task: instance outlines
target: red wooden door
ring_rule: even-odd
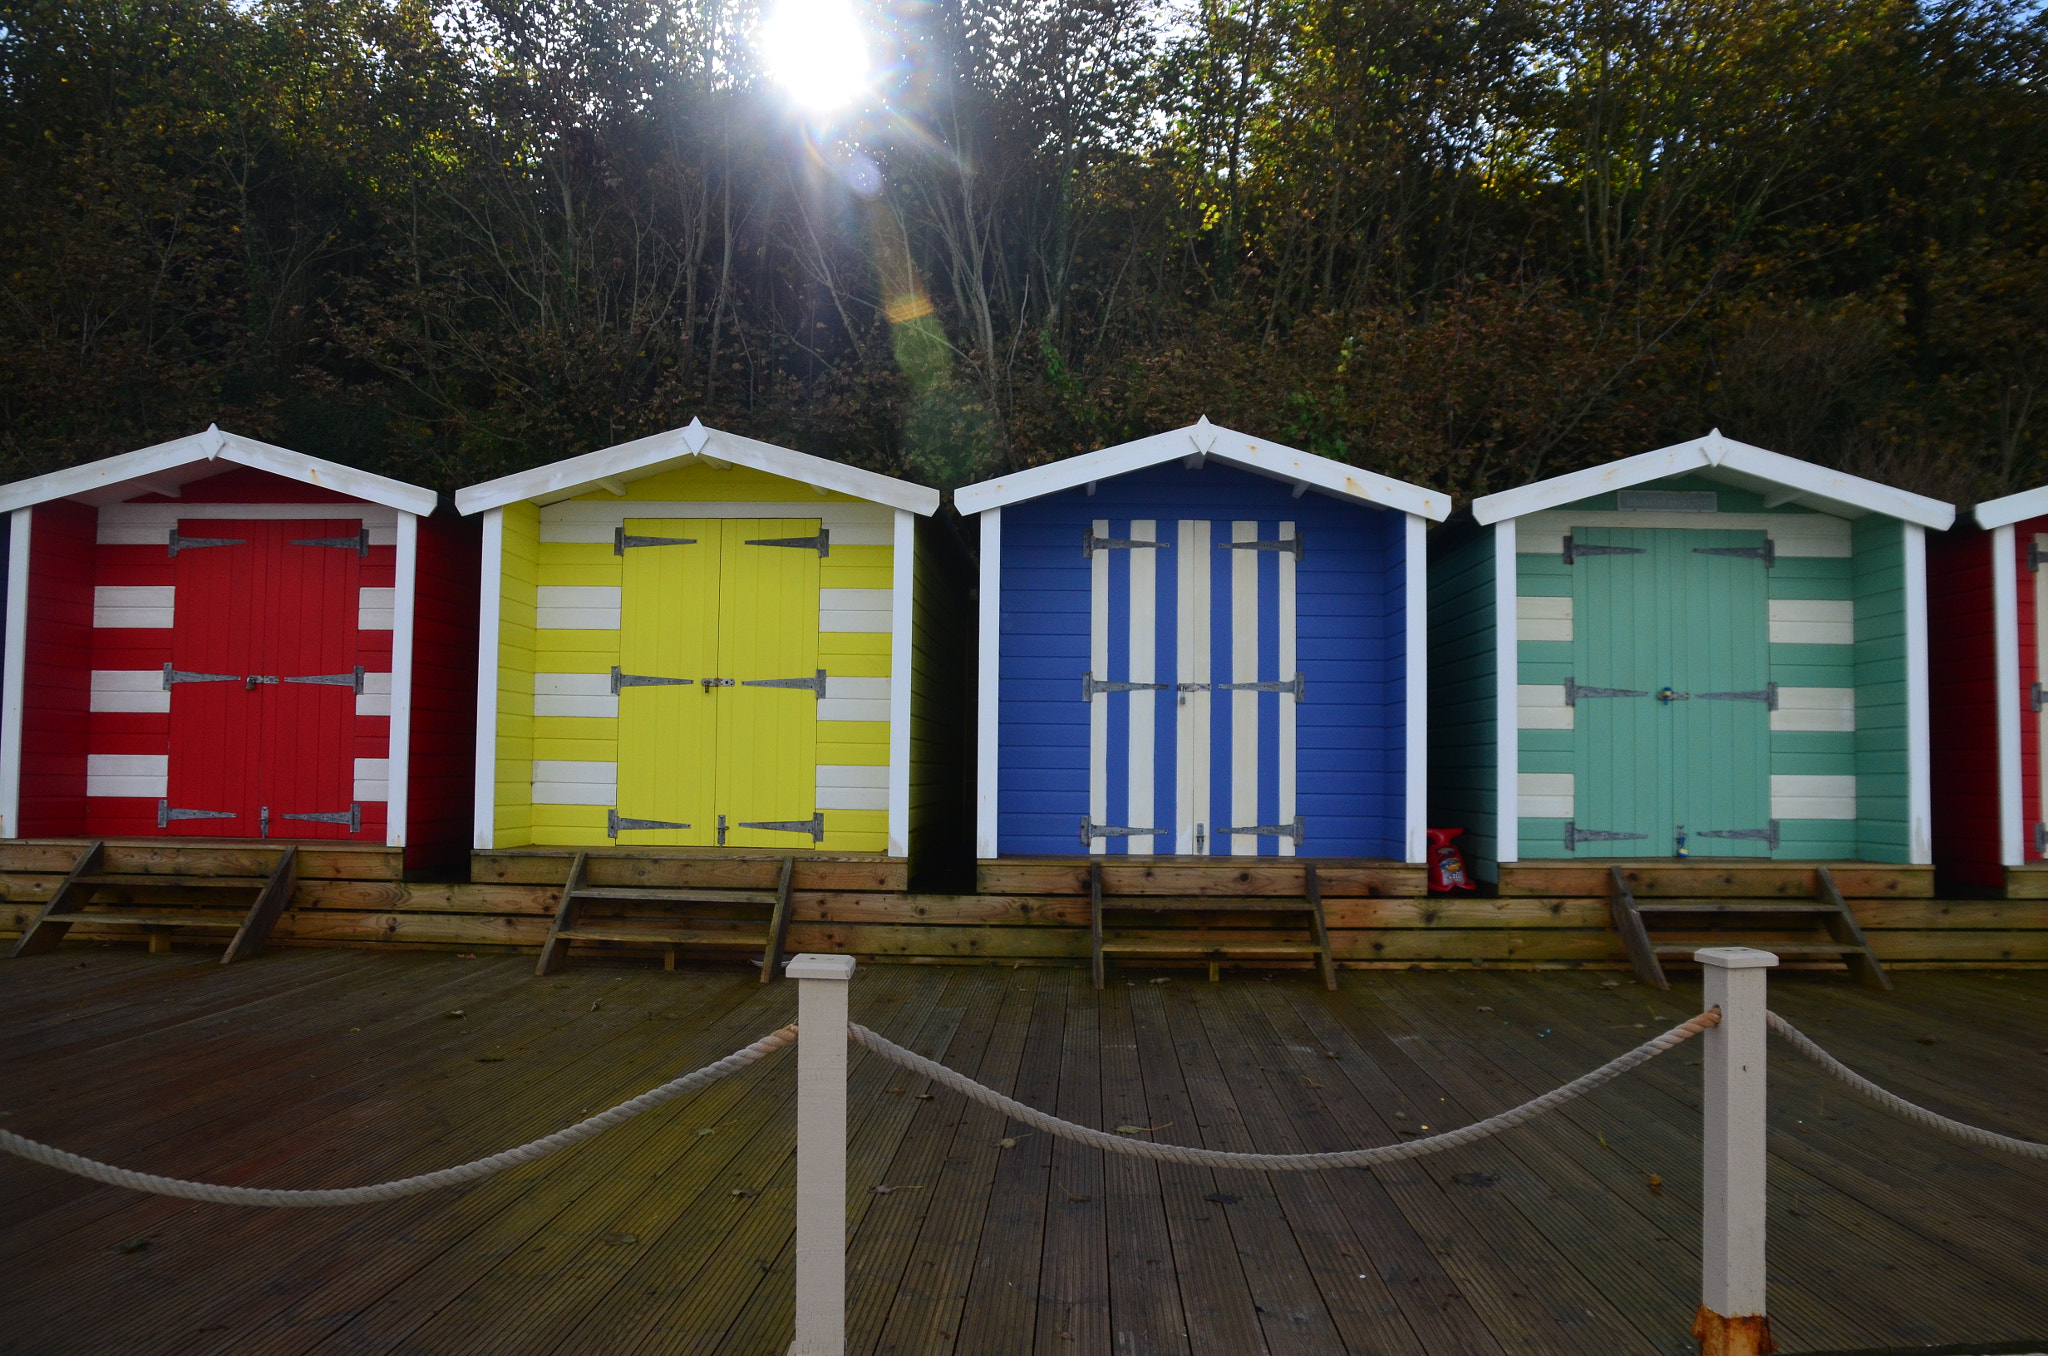
[[[345,839],[360,831],[360,807],[353,803],[355,700],[361,682],[356,653],[361,527],[357,520],[184,520],[172,542],[177,564],[167,800],[160,808],[160,826],[174,835]]]

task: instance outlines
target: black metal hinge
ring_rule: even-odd
[[[2044,707],[2044,698],[2048,698],[2048,694],[2044,694],[2044,685],[2037,681],[2030,685],[2028,696],[2029,710],[2034,713],[2040,713]]]
[[[1598,842],[1636,840],[1646,839],[1649,835],[1640,833],[1577,829],[1574,821],[1567,820],[1564,827],[1564,845],[1567,851],[1573,851],[1579,842]]]
[[[1171,829],[1108,825],[1093,823],[1089,817],[1084,815],[1081,820],[1080,835],[1084,848],[1090,845],[1095,837],[1121,837],[1171,835]]]
[[[822,527],[815,536],[771,539],[748,539],[743,544],[800,549],[815,549],[817,555],[822,558],[829,556],[829,531]]]
[[[2038,572],[2045,555],[2036,541],[2030,540],[2027,549],[2027,566],[2030,572]]]
[[[629,674],[623,673],[618,665],[611,668],[611,693],[616,696],[626,687],[681,686],[695,685],[698,680]],[[713,685],[730,685],[732,680],[702,679],[708,688]]]
[[[1217,549],[1283,552],[1291,553],[1298,562],[1303,558],[1304,547],[1302,534],[1298,533],[1290,539],[1275,540],[1236,541],[1219,543]]]
[[[824,817],[821,811],[815,813],[808,821],[782,821],[740,822],[737,828],[808,834],[814,842],[821,841],[824,834]]]
[[[221,539],[188,537],[182,536],[174,525],[169,531],[168,544],[169,556],[175,558],[181,550],[229,546],[241,544],[247,544],[245,539]]]
[[[1103,538],[1095,536],[1092,527],[1084,529],[1083,557],[1091,557],[1095,550],[1134,549],[1171,549],[1171,542],[1127,539]]]
[[[284,813],[279,815],[280,819],[324,823],[345,824],[351,833],[361,832],[361,814],[360,803],[352,803],[348,811],[300,813]]]
[[[1648,691],[1583,686],[1576,683],[1574,679],[1567,677],[1564,682],[1565,702],[1568,707],[1574,707],[1580,698],[1626,698],[1641,697],[1649,695]]]
[[[752,680],[740,680],[740,686],[811,690],[820,702],[826,697],[827,671],[818,668],[813,678],[799,678]],[[732,680],[723,680],[728,683]]]
[[[1576,544],[1572,536],[1568,533],[1563,540],[1563,562],[1569,566],[1579,557],[1637,554],[1644,554],[1648,548],[1641,548],[1601,545],[1590,545]]]
[[[1217,826],[1214,831],[1218,839],[1232,835],[1265,836],[1287,838],[1299,846],[1303,839],[1303,822],[1298,814],[1289,825]]]
[[[1767,569],[1775,567],[1775,543],[1768,539],[1761,547],[1718,547],[1694,548],[1692,553],[1735,558],[1754,559],[1762,561]]]
[[[1083,672],[1084,701],[1092,701],[1093,696],[1099,693],[1164,690],[1170,690],[1174,685],[1166,683],[1146,683],[1098,680],[1093,677],[1092,672]]]
[[[2048,856],[2048,822],[2037,822],[2033,826],[2034,851],[2037,855]]]
[[[1772,819],[1766,829],[1752,829],[1701,831],[1695,833],[1695,837],[1706,838],[1756,840],[1765,841],[1774,851],[1780,846],[1780,824],[1778,820]]]
[[[157,812],[157,827],[164,828],[174,821],[210,819],[234,819],[238,817],[237,813],[184,809],[169,806],[168,801],[160,799]]]
[[[687,829],[692,825],[685,823],[621,817],[615,808],[609,808],[607,815],[607,835],[615,840],[621,831],[642,830]]]
[[[1769,710],[1778,710],[1778,685],[1774,682],[1769,682],[1765,689],[1691,694],[1700,700],[1735,701],[1752,701],[1766,704]]]
[[[289,544],[354,550],[360,557],[367,557],[370,547],[368,526],[364,524],[355,536],[289,540]]]
[[[170,691],[175,684],[198,682],[216,682],[220,681],[239,682],[243,681],[243,676],[238,674],[216,674],[177,670],[169,662],[163,665],[163,690]]]
[[[626,549],[693,544],[698,544],[698,539],[627,535],[621,526],[615,529],[614,540],[614,554],[622,557]]]
[[[286,684],[344,686],[351,688],[358,696],[363,692],[365,671],[364,666],[355,666],[353,673],[291,677],[284,677],[281,681]]]

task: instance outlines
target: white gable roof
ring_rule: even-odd
[[[241,465],[420,516],[432,513],[439,498],[433,491],[223,431],[212,425],[205,432],[0,487],[0,513],[58,499],[70,499],[100,507],[152,492],[175,496],[182,485],[221,473],[229,463]]]
[[[1472,506],[1477,523],[1489,524],[1569,504],[1597,495],[1691,472],[1712,480],[1775,497],[1778,503],[1789,503],[1847,518],[1877,513],[1935,529],[1948,529],[1956,515],[1952,505],[1728,439],[1715,430],[1703,438],[1559,476],[1475,500]]]
[[[2011,525],[2024,520],[2048,514],[2048,485],[2031,490],[1979,503],[1972,513],[1980,527],[1988,529]]]
[[[525,501],[547,504],[573,498],[597,488],[622,493],[626,483],[692,464],[738,465],[929,517],[940,503],[940,492],[898,479],[708,427],[695,419],[687,426],[461,489],[454,498],[458,509],[466,515]]]
[[[964,487],[955,492],[955,504],[964,515],[1038,498],[1170,461],[1205,458],[1271,478],[1314,489],[1351,502],[1391,508],[1438,521],[1450,512],[1450,496],[1212,424],[1204,416],[1196,424]]]

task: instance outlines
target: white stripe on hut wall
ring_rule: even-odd
[[[889,633],[893,628],[893,589],[821,589],[819,631],[830,633],[864,632],[869,633]]]
[[[1231,691],[1231,825],[1253,826],[1258,824],[1258,695],[1256,691]],[[1231,659],[1233,684],[1258,682],[1258,551],[1232,550],[1227,553],[1231,575]],[[1258,522],[1235,521],[1232,525],[1232,542],[1257,542]],[[1231,855],[1257,855],[1257,835],[1232,835]]]
[[[1780,687],[1777,694],[1778,708],[1770,713],[1770,727],[1773,731],[1854,733],[1855,729],[1855,689],[1847,687]]]
[[[363,690],[356,697],[355,711],[358,716],[376,716],[389,717],[392,713],[393,677],[391,673],[372,673],[366,672],[363,677]]]
[[[532,800],[533,804],[601,806],[616,806],[617,763],[611,762],[554,760],[534,760],[532,764]]]
[[[358,758],[354,760],[353,777],[354,784],[353,797],[357,802],[386,802],[389,796],[390,760],[381,758]]]
[[[160,669],[134,671],[124,670],[95,670],[91,672],[89,710],[96,712],[168,713],[172,694],[164,685],[164,675]]]
[[[617,719],[620,701],[611,686],[611,676],[607,673],[535,673],[534,678],[534,716],[539,717],[556,717]]]
[[[1565,689],[1562,684],[1550,685],[1521,684],[1517,686],[1517,725],[1519,729],[1549,729],[1570,730],[1575,728],[1575,710],[1565,701]]]
[[[122,797],[161,799],[167,795],[168,773],[168,755],[90,754],[87,759],[87,782],[86,793],[88,797]]]
[[[1575,784],[1573,774],[1519,773],[1516,779],[1521,817],[1544,819],[1569,819],[1573,817]]]
[[[1521,596],[1515,599],[1519,641],[1569,642],[1573,640],[1573,599],[1568,596]]]
[[[1771,780],[1772,806],[1771,814],[1774,819],[1807,819],[1852,820],[1857,817],[1857,778],[1853,775],[1772,775]]]
[[[99,586],[94,589],[94,628],[166,629],[173,626],[175,613],[175,586]]]
[[[536,588],[536,629],[615,630],[621,629],[622,588],[617,586],[561,586],[543,585]]]
[[[380,588],[364,587],[359,590],[358,631],[394,630],[396,618],[397,592],[395,588]]]
[[[1156,692],[1132,691],[1128,695],[1127,820],[1132,827],[1156,827]],[[1157,575],[1159,551],[1141,548],[1128,551],[1129,587],[1129,682],[1156,682],[1157,662]],[[1131,540],[1157,541],[1157,520],[1134,520],[1130,527]],[[1134,835],[1127,840],[1129,853],[1148,854],[1155,851],[1156,835]]]
[[[1807,644],[1850,645],[1854,643],[1854,603],[1850,600],[1821,600],[1771,599],[1768,604],[1768,640],[1775,644]]]
[[[816,808],[820,810],[883,810],[887,809],[889,768],[885,765],[821,765],[816,770]]]

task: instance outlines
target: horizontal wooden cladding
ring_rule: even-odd
[[[1812,898],[1817,890],[1816,866],[1827,865],[1841,893],[1848,899],[1931,898],[1935,895],[1934,867],[1854,862],[1799,863],[1774,861],[1702,863],[1606,861],[1527,862],[1501,865],[1499,893],[1510,896],[1608,896],[1611,866],[1619,866],[1637,897],[1677,897]]]
[[[1240,858],[1205,861],[1119,857],[1078,858],[999,859],[977,865],[977,886],[984,895],[1089,895],[1089,866],[1101,865],[1104,895],[1210,895],[1301,896],[1306,865],[1315,865],[1319,887],[1326,902],[1339,897],[1416,897],[1426,893],[1426,867],[1373,859]]]
[[[780,883],[781,854],[688,854],[672,849],[655,852],[635,852],[629,849],[589,849],[587,855],[587,881],[594,885],[670,887],[773,889]],[[908,884],[908,863],[875,855],[820,856],[797,853],[792,888],[813,891],[904,891]],[[577,850],[520,849],[472,853],[471,880],[479,884],[561,885],[565,880]]]
[[[2035,863],[2024,866],[2006,867],[2006,897],[2015,900],[2048,900],[2048,863]]]
[[[203,876],[267,876],[288,840],[212,842],[156,839],[106,840],[104,868],[108,873]],[[405,849],[377,845],[328,842],[298,843],[297,874],[300,880],[399,881]],[[54,873],[59,877],[68,872],[87,843],[82,839],[22,840],[0,842],[0,873]]]

